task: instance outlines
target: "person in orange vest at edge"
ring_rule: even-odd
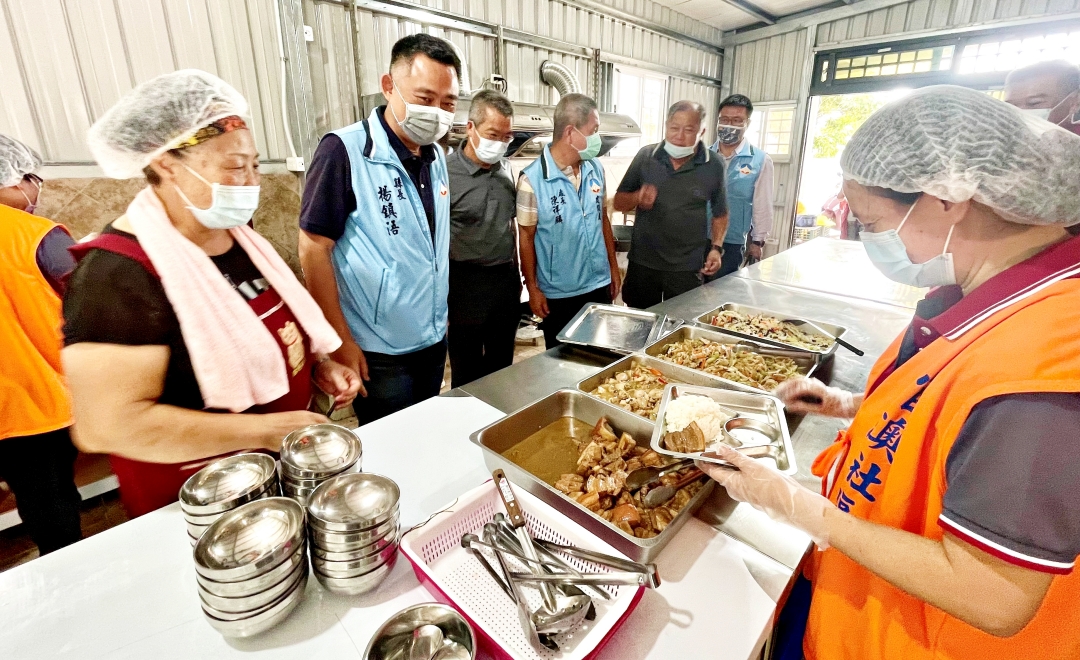
[[[71,439],[72,414],[61,368],[61,295],[75,261],[67,249],[75,243],[63,226],[33,215],[43,180],[34,173],[43,165],[40,156],[25,144],[0,134],[0,343],[4,354],[0,362],[0,478],[7,482],[15,496],[19,514],[38,550],[43,555],[80,540],[80,497],[74,482],[74,464],[77,453]]]
[[[64,342],[62,357],[75,411],[74,441],[84,450],[108,454],[119,483],[121,500],[130,516],[138,516],[175,502],[185,479],[222,456],[248,451],[277,452],[288,432],[327,419],[309,410],[313,383],[343,406],[351,402],[361,387],[358,374],[328,357],[342,342],[275,248],[249,225],[260,199],[259,159],[245,98],[222,79],[201,70],[182,70],[154,77],[131,90],[97,120],[88,133],[89,149],[107,176],[118,178],[146,177],[147,183],[119,218],[108,225],[96,239],[71,248],[79,262],[70,278],[64,301]]]
[[[930,86],[877,110],[856,132],[840,158],[850,210],[866,230],[860,235],[871,261],[893,281],[930,289],[906,331],[893,341],[871,370],[865,394],[853,394],[804,378],[783,383],[776,393],[792,411],[853,419],[814,463],[813,472],[823,480],[822,497],[768,466],[723,447],[717,453],[741,470],[703,466],[732,496],[806,532],[818,546],[777,623],[802,642],[786,656],[820,660],[991,660],[1080,658],[1080,572],[1072,570],[1080,550],[1080,452],[1076,451],[1080,406],[1080,242],[1064,229],[1080,220],[1080,138],[980,92],[955,86]]]

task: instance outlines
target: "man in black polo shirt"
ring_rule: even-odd
[[[627,274],[622,293],[624,302],[633,307],[646,308],[699,286],[703,275],[715,274],[721,263],[723,238],[727,230],[728,221],[724,185],[724,164],[701,141],[705,117],[705,107],[693,101],[680,101],[669,107],[665,128],[665,141],[642,148],[635,157],[620,184],[614,199],[615,209],[624,213],[636,210]]]

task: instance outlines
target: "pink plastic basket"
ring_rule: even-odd
[[[401,540],[401,550],[410,562],[418,579],[435,598],[457,609],[473,625],[482,651],[499,660],[582,660],[594,658],[637,605],[643,595],[644,587],[619,586],[603,587],[613,597],[609,600],[593,597],[598,616],[576,630],[556,637],[562,647],[558,653],[532,647],[522,630],[515,605],[474,557],[460,545],[462,536],[470,532],[482,537],[482,527],[504,508],[492,480],[462,495],[454,504],[426,523],[406,533]],[[625,556],[522,488],[516,488],[515,492],[525,512],[529,531],[535,537],[620,557]],[[576,559],[564,558],[582,572],[604,571],[603,567]],[[531,608],[535,609],[540,602],[538,592],[526,586],[523,590]],[[512,565],[511,570],[524,570],[522,565]],[[488,558],[498,571],[496,562],[489,553]]]

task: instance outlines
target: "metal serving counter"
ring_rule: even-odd
[[[924,295],[926,290],[892,282],[873,266],[860,242],[818,237],[736,272],[735,276],[747,279],[842,296],[914,309],[915,305]]]
[[[854,391],[862,391],[874,361],[912,318],[912,310],[894,301],[884,304],[838,294],[819,292],[752,279],[762,273],[760,267],[783,256],[793,271],[808,270],[819,255],[809,251],[796,249],[714,282],[649,309],[680,318],[691,318],[727,302],[741,303],[835,323],[849,329],[844,338],[867,353],[861,358],[841,348],[816,376],[833,385]],[[622,357],[605,351],[563,345],[460,388],[503,412],[511,412],[564,387],[570,387]],[[752,507],[732,501],[721,488],[712,496],[697,516],[727,535],[740,540],[793,570],[797,568],[809,544],[806,536],[790,528],[774,524]],[[816,489],[818,481],[808,470],[815,456],[834,439],[838,430],[844,426],[842,420],[813,416],[788,416],[799,470],[797,479]],[[882,299],[897,294],[894,286],[885,286]],[[862,277],[861,268],[848,278]],[[861,246],[854,244],[863,255]]]

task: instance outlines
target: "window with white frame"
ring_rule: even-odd
[[[614,71],[614,112],[632,117],[637,122],[642,132],[640,138],[623,140],[608,154],[614,156],[632,157],[641,146],[663,140],[667,93],[667,77],[643,70],[617,66]]]
[[[753,144],[763,149],[776,160],[785,161],[790,157],[795,107],[795,103],[770,105],[756,105],[745,137]]]

